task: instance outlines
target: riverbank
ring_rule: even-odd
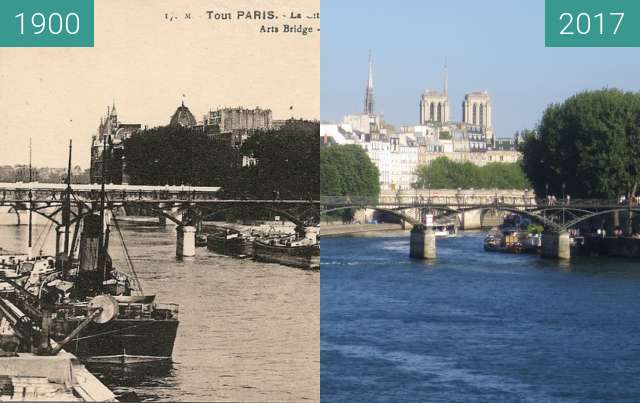
[[[402,230],[402,225],[400,224],[386,223],[382,224],[322,224],[320,230],[320,237],[345,235],[368,232],[393,231]]]

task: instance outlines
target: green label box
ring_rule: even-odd
[[[545,0],[545,47],[640,47],[640,0]]]
[[[0,0],[0,47],[94,47],[94,0]]]

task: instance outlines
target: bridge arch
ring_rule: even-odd
[[[533,212],[499,204],[491,206],[483,205],[472,205],[457,209],[445,206],[436,206],[424,204],[409,206],[404,206],[396,208],[386,208],[370,205],[363,205],[341,206],[323,210],[322,213],[329,213],[333,211],[337,211],[349,209],[369,209],[388,213],[393,215],[414,225],[421,222],[400,212],[402,211],[416,209],[429,209],[447,212],[451,214],[458,214],[478,210],[492,210],[503,211],[521,215],[531,219],[533,221],[543,225],[546,228],[556,231],[563,230],[562,226],[540,215]]]
[[[303,219],[301,219],[288,212],[275,208],[268,206],[260,205],[256,204],[251,206],[251,208],[269,212],[278,215],[284,216],[288,220],[293,223],[297,226],[307,226]],[[207,212],[201,215],[203,221],[210,217],[216,214],[224,213],[229,211],[240,210],[245,206],[237,205],[226,206],[226,207],[217,209],[212,207],[206,208],[200,207],[200,210],[206,210]],[[185,208],[186,211],[188,208]]]
[[[579,217],[573,220],[568,222],[564,225],[564,229],[568,229],[578,224],[593,218],[604,215],[611,214],[617,212],[640,212],[640,207],[635,207],[631,208],[623,208],[613,209],[595,212],[591,212],[588,214]]]
[[[387,213],[396,217],[413,225],[422,224],[417,220],[400,212],[399,211],[405,210],[411,208],[417,208],[415,207],[410,207],[398,209],[391,209],[383,208],[375,206],[341,206],[333,208],[330,209],[322,210],[321,213],[322,214],[350,209],[369,209],[374,210],[380,212]]]

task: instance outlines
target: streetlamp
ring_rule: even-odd
[[[549,199],[548,194],[549,188],[549,184],[547,183],[545,183],[545,198],[548,200]]]
[[[562,187],[563,195],[563,211],[562,209],[563,217],[563,226],[565,223],[565,212],[566,202],[565,195],[566,185],[563,181]]]

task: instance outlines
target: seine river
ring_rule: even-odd
[[[117,368],[90,368],[118,395],[134,391],[142,400],[187,401],[288,401],[319,400],[319,273],[215,255],[204,248],[198,248],[196,258],[190,261],[180,262],[175,259],[175,228],[121,224],[127,245],[145,292],[156,294],[159,302],[180,303],[180,324],[171,364],[164,366],[141,367],[124,370]],[[27,226],[0,225],[0,246],[10,250],[27,250]],[[112,253],[115,263],[122,262],[123,256],[118,237],[112,232]],[[48,249],[52,254],[54,234],[49,234]],[[34,240],[42,231],[44,226],[36,226]]]
[[[409,234],[399,232],[367,236],[322,239],[321,326],[321,393],[323,401],[385,401],[472,402],[567,402],[640,401],[640,263],[626,260],[576,259],[567,264],[528,255],[508,255],[485,253],[482,233],[463,233],[457,238],[437,240],[438,258],[434,263],[409,260]]]

